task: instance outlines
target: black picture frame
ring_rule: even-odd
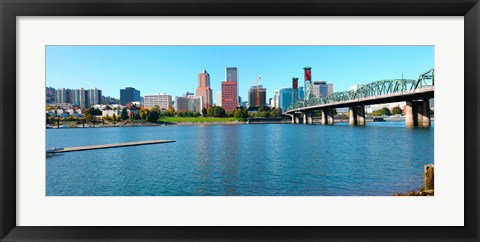
[[[439,240],[460,241],[479,241],[478,191],[479,187],[478,145],[479,77],[479,55],[480,5],[477,0],[416,0],[412,1],[396,0],[271,0],[145,0],[141,1],[129,0],[109,0],[91,1],[69,0],[60,1],[56,0],[0,0],[1,30],[0,43],[1,49],[0,78],[0,168],[0,241],[153,241],[200,240],[237,241],[284,240],[373,241]],[[12,104],[16,99],[16,39],[16,16],[156,16],[158,15],[173,16],[410,16],[464,16],[465,52],[464,126],[465,130],[464,150],[465,198],[465,226],[453,227],[40,227],[30,227],[16,226],[16,119],[11,114]],[[462,80],[449,80],[455,83]]]

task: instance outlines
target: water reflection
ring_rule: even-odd
[[[47,130],[47,147],[66,147],[82,145],[157,139],[174,139],[175,143],[120,148],[59,154],[47,157],[47,195],[133,195],[137,196],[166,195],[184,196],[197,195],[287,195],[291,196],[358,195],[387,195],[417,189],[422,183],[423,165],[433,163],[433,146],[434,128],[410,129],[399,123],[383,122],[379,123],[369,123],[364,127],[353,127],[343,124],[336,124],[332,126],[312,125],[215,125],[118,128],[74,129]]]

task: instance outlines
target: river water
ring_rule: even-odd
[[[396,192],[405,192],[419,189],[423,184],[423,166],[434,162],[434,128],[406,128],[403,122],[368,122],[365,127],[352,127],[345,123],[337,123],[332,126],[278,124],[172,126],[143,127],[46,129],[46,148],[79,146],[159,139],[168,139],[177,141],[173,143],[74,152],[46,156],[46,196],[260,196],[389,196]]]

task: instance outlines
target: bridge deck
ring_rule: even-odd
[[[366,97],[335,102],[315,105],[303,107],[288,110],[283,114],[291,114],[297,112],[326,108],[336,108],[347,107],[355,105],[368,105],[386,103],[402,101],[412,100],[420,98],[433,98],[434,94],[434,87],[432,86],[419,89],[410,91],[398,92],[389,94]]]
[[[93,150],[98,149],[103,149],[112,148],[123,147],[132,146],[147,145],[164,143],[168,143],[175,142],[174,140],[151,140],[149,141],[144,141],[130,142],[111,144],[96,145],[88,146],[83,146],[73,147],[63,148],[48,150],[46,152],[47,154],[60,153],[79,151]]]

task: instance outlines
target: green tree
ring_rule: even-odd
[[[391,112],[389,108],[385,107],[381,109],[382,113],[383,114],[388,116],[391,115]]]
[[[148,121],[151,122],[157,122],[160,117],[160,112],[158,111],[151,111],[148,115]]]
[[[392,110],[392,114],[396,115],[397,114],[402,114],[402,112],[401,108],[397,106],[396,108],[395,106]]]
[[[158,112],[160,112],[160,107],[158,105],[155,105],[149,110],[153,112],[153,111]]]
[[[145,120],[147,120],[148,115],[149,111],[149,110],[145,108],[141,108],[139,112],[140,119]]]
[[[93,115],[89,114],[88,114],[84,117],[86,117],[87,122],[93,122],[94,120],[94,119]]]
[[[225,111],[223,108],[224,107],[217,106],[213,106],[209,108],[208,107],[207,112],[208,116],[213,117],[224,117],[226,116]]]
[[[175,116],[175,110],[171,107],[167,109],[165,113],[167,115],[165,116],[171,117]]]
[[[270,117],[270,112],[266,111],[258,111],[255,115],[255,117],[263,118]]]
[[[228,117],[234,117],[235,110],[230,110],[225,112],[227,118]]]
[[[235,118],[241,121],[246,121],[248,117],[248,115],[246,111],[246,110],[241,109],[240,107],[239,109],[235,110],[234,115]]]
[[[128,119],[128,115],[127,110],[126,108],[123,108],[121,114],[121,119],[123,120],[127,120]]]
[[[94,115],[102,115],[102,111],[101,110],[97,108],[98,109],[94,109],[93,114]]]
[[[279,108],[273,108],[271,112],[270,110],[270,117],[281,117],[282,113],[282,110]]]
[[[203,107],[201,112],[203,116],[207,116],[207,110],[204,106],[204,109]]]

